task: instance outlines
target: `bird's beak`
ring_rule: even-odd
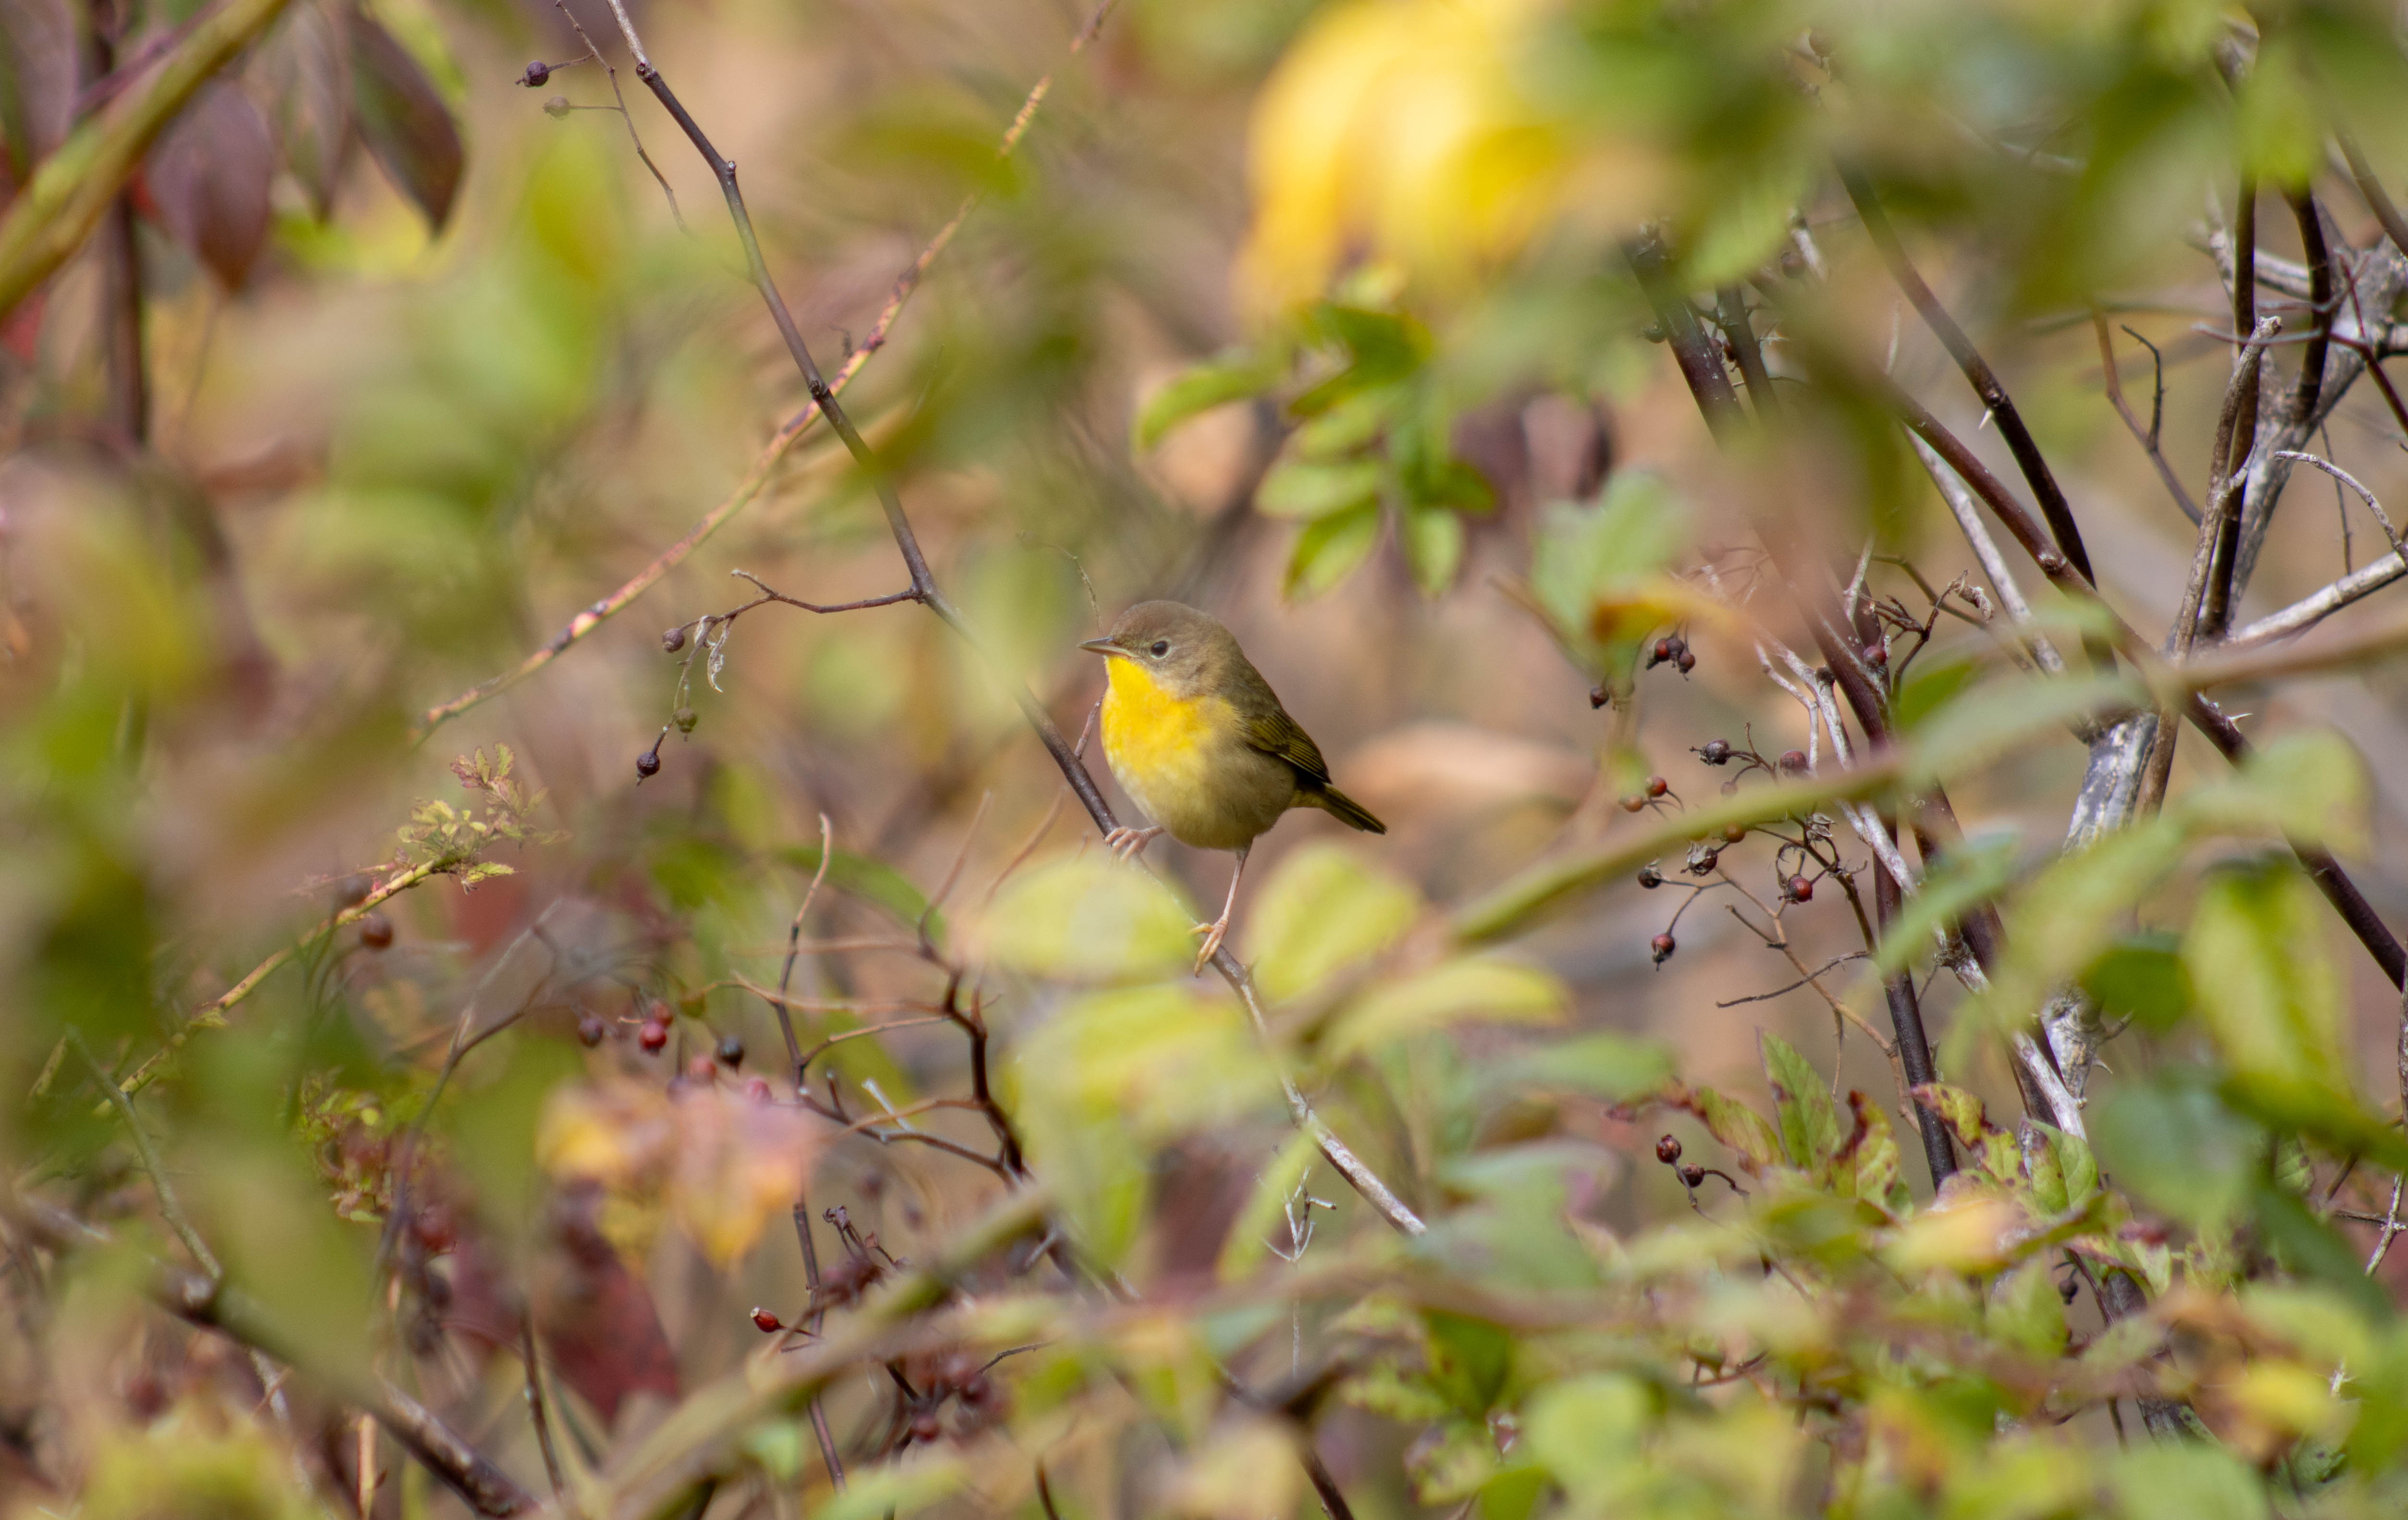
[[[1119,655],[1124,653],[1120,646],[1109,638],[1096,638],[1081,643],[1078,647],[1083,650],[1108,656]]]

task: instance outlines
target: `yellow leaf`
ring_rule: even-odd
[[[1341,1014],[1325,1044],[1333,1058],[1341,1059],[1372,1046],[1447,1023],[1471,1018],[1527,1023],[1553,1022],[1560,1017],[1567,998],[1556,979],[1536,969],[1498,959],[1472,958],[1451,961],[1374,988]]]
[[[1338,973],[1389,947],[1411,924],[1419,908],[1419,897],[1410,887],[1367,865],[1355,852],[1339,845],[1314,845],[1286,856],[1254,901],[1245,918],[1246,958],[1264,994],[1276,1001],[1312,991]]]
[[[1137,979],[1185,970],[1194,953],[1193,918],[1164,884],[1137,866],[1120,864],[1098,851],[1050,860],[1017,874],[968,929],[968,942],[977,957],[1034,974],[1092,980]]]

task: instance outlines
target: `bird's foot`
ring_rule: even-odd
[[[1224,915],[1213,923],[1197,925],[1190,932],[1205,936],[1195,964],[1194,974],[1200,974],[1205,966],[1210,963],[1222,945],[1230,923],[1230,914],[1225,911]]]
[[[1136,829],[1124,826],[1112,830],[1105,835],[1104,844],[1122,860],[1130,860],[1140,855],[1151,842],[1166,831],[1160,827]]]

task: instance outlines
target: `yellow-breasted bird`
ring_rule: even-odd
[[[1250,845],[1291,807],[1319,807],[1357,830],[1384,834],[1383,823],[1332,785],[1327,766],[1313,741],[1290,716],[1228,630],[1210,615],[1173,601],[1148,601],[1126,608],[1107,635],[1079,646],[1108,657],[1109,684],[1100,719],[1104,750],[1114,777],[1154,826],[1115,829],[1105,842],[1125,859],[1164,832],[1193,847],[1233,851],[1238,859],[1222,916],[1196,931],[1206,936],[1197,962],[1199,971],[1226,937]]]

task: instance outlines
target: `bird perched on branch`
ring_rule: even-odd
[[[1120,786],[1153,821],[1153,827],[1114,829],[1105,843],[1128,859],[1164,832],[1193,847],[1234,851],[1237,862],[1220,918],[1195,930],[1205,937],[1196,966],[1199,972],[1226,937],[1250,845],[1291,807],[1318,807],[1359,831],[1384,834],[1383,823],[1332,785],[1326,763],[1312,738],[1295,722],[1228,630],[1213,617],[1176,602],[1148,601],[1126,608],[1107,635],[1079,646],[1108,657],[1109,689],[1102,708],[1101,732],[1106,757]]]

